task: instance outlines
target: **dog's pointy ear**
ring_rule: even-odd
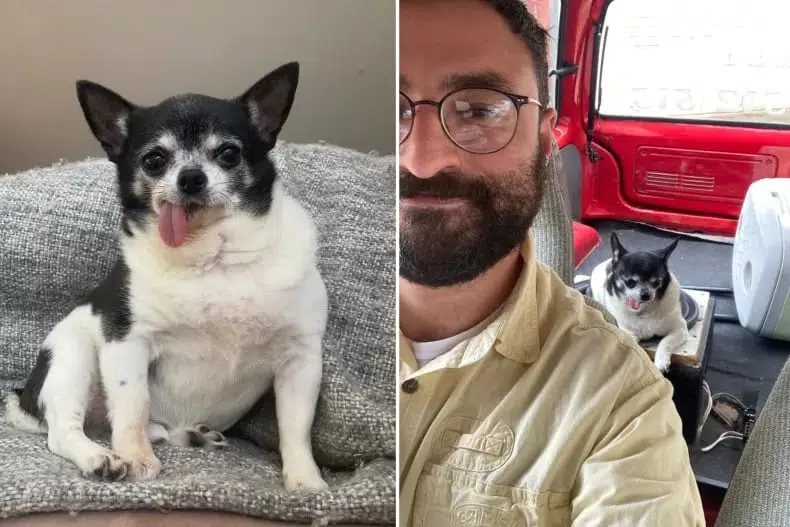
[[[654,252],[665,261],[667,261],[669,257],[673,252],[676,248],[680,240],[680,237],[676,237],[670,244],[663,248]]]
[[[612,262],[615,263],[621,259],[628,252],[622,245],[615,231],[612,231],[611,236]]]
[[[252,123],[261,139],[271,148],[275,145],[277,138],[290,112],[298,83],[300,67],[298,62],[290,62],[279,67],[258,81],[239,98],[245,105]]]
[[[129,115],[137,107],[113,91],[99,84],[85,80],[78,80],[76,84],[77,96],[85,118],[92,132],[110,159],[116,158],[123,151],[123,147],[127,137]]]

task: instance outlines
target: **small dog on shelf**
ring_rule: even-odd
[[[596,266],[590,278],[590,289],[592,296],[610,312],[621,328],[631,334],[640,342],[656,338],[661,338],[654,357],[654,362],[661,372],[668,372],[672,354],[680,350],[689,338],[687,325],[681,310],[679,281],[668,268],[668,259],[677,246],[679,237],[662,249],[629,252],[621,243],[616,233],[612,232],[611,239],[612,257]]]

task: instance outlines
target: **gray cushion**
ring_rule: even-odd
[[[566,178],[560,153],[556,142],[552,140],[552,150],[546,175],[544,198],[531,230],[534,239],[537,259],[549,267],[570,287],[573,283],[573,232]],[[613,316],[591,297],[585,295],[584,300],[587,305],[599,310],[608,323],[617,325]]]
[[[211,452],[160,445],[154,447],[165,468],[155,482],[104,484],[82,479],[75,467],[47,451],[45,437],[19,432],[0,420],[0,518],[41,511],[140,509],[144,508],[207,509],[242,513],[272,519],[310,521],[317,518],[351,522],[394,522],[395,514],[395,283],[395,158],[369,155],[326,145],[299,145],[280,143],[272,154],[290,192],[314,215],[320,233],[319,266],[329,289],[330,315],[325,343],[324,378],[313,435],[318,464],[335,470],[327,476],[331,489],[306,499],[286,493],[280,485],[274,410],[269,396],[238,425],[238,436],[227,451]],[[32,368],[40,343],[54,323],[71,309],[76,301],[103,278],[117,255],[115,235],[119,220],[112,165],[104,159],[89,160],[0,177],[0,393],[21,386]]]
[[[568,204],[566,180],[559,150],[555,141],[552,141],[552,150],[546,174],[544,198],[531,230],[535,242],[536,256],[539,260],[549,267],[568,285],[572,285],[573,265],[573,240],[572,221]]]

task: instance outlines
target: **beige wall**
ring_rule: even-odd
[[[280,138],[303,143],[321,140],[365,151],[394,152],[395,140],[395,1],[387,0],[0,0],[0,173],[51,163],[60,159],[75,160],[102,153],[84,121],[76,99],[74,82],[81,77],[102,83],[137,103],[149,105],[177,92],[201,92],[217,96],[236,96],[273,68],[293,59],[301,62],[301,76],[294,106]]]

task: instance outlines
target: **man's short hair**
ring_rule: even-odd
[[[536,79],[539,90],[538,96],[541,103],[545,105],[549,104],[548,85],[548,64],[547,49],[548,33],[528,10],[523,0],[489,0],[489,4],[506,20],[513,32],[521,37],[526,46],[535,70]]]

